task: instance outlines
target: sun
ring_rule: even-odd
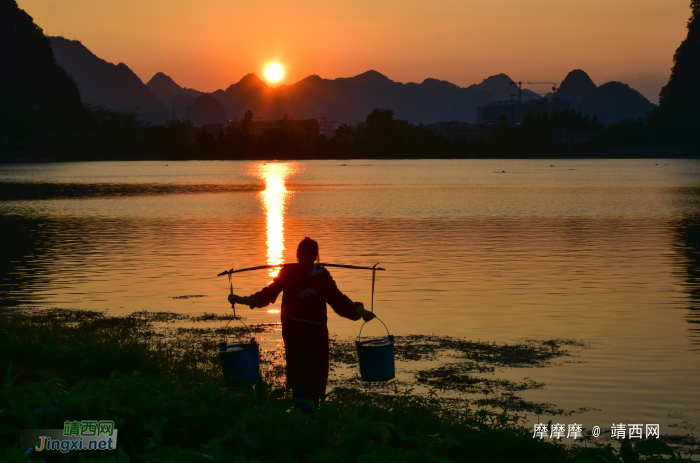
[[[284,75],[284,71],[283,67],[279,64],[275,63],[271,63],[264,69],[264,74],[267,80],[271,82],[277,82],[281,80]]]

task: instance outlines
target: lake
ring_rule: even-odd
[[[597,425],[608,432],[612,423],[660,423],[662,435],[695,432],[700,422],[700,324],[700,160],[486,160],[247,162],[103,162],[0,165],[0,224],[3,236],[3,275],[0,302],[4,306],[88,309],[123,315],[137,310],[228,313],[229,280],[215,275],[224,270],[295,261],[296,244],[307,235],[319,241],[322,262],[370,266],[378,263],[388,270],[377,273],[374,309],[394,334],[434,334],[510,343],[520,340],[561,338],[582,341],[588,346],[549,368],[504,370],[499,376],[521,381],[527,376],[547,386],[522,393],[530,400],[553,403],[565,409],[596,408],[561,422],[582,422],[587,429]],[[330,269],[342,292],[370,307],[371,271]],[[268,284],[275,275],[275,269],[233,275],[234,292],[246,296]],[[238,309],[252,323],[279,322],[279,303],[261,310]],[[360,324],[329,314],[329,330],[340,337],[357,336]],[[369,325],[367,334],[381,334],[381,325]]]

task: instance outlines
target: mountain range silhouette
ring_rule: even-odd
[[[417,124],[454,119],[476,122],[476,107],[486,101],[509,99],[514,90],[509,77],[503,74],[487,78],[482,83],[463,88],[449,82],[429,78],[420,83],[405,83],[395,82],[379,72],[372,70],[350,78],[324,79],[316,75],[309,76],[294,84],[271,87],[254,74],[249,74],[227,88],[212,93],[223,105],[229,119],[241,119],[246,110],[250,110],[256,115],[271,118],[281,118],[285,113],[302,119],[325,117],[345,123],[364,122],[368,114],[375,108],[385,108],[393,110],[397,118]],[[534,92],[525,89],[524,94],[536,96]],[[151,88],[152,81],[147,84]]]
[[[415,124],[454,120],[476,123],[476,108],[492,101],[511,100],[518,90],[510,76],[500,74],[486,78],[482,82],[464,88],[446,81],[429,78],[420,83],[399,83],[373,69],[353,77],[326,80],[314,74],[292,84],[271,87],[254,74],[249,74],[227,88],[209,94],[220,102],[225,112],[223,119],[240,120],[247,109],[265,118],[281,118],[285,114],[302,119],[326,117],[344,123],[364,122],[368,114],[375,108],[393,109],[396,118]],[[187,111],[204,92],[178,85],[172,78],[161,72],[155,74],[146,85],[123,63],[115,65],[98,58],[79,42],[52,36],[51,41],[57,61],[77,83],[84,102],[118,110],[137,109],[145,120],[158,125],[173,117],[184,120]],[[648,99],[627,85],[614,81],[598,87],[583,70],[574,70],[562,81],[557,97],[570,101],[573,107],[586,114],[595,115],[607,123],[643,116],[655,107]],[[187,114],[195,124],[222,122],[220,107],[209,99],[204,99]],[[526,87],[523,91],[523,100],[542,97]]]
[[[171,113],[166,107],[127,65],[120,63],[116,65],[108,62],[96,56],[79,41],[66,39],[61,37],[50,37],[51,43],[56,61],[77,83],[83,103],[105,107],[116,110],[132,109],[138,111],[145,120],[157,124],[162,124],[171,117]]]
[[[197,90],[181,87],[173,81],[173,79],[161,72],[157,72],[146,85],[160,101],[164,103],[169,110],[173,111],[176,118],[182,118],[185,114],[186,108],[194,103],[197,98],[204,93]]]

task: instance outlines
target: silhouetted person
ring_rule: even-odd
[[[229,295],[228,302],[244,304],[254,308],[264,307],[275,302],[280,292],[284,292],[281,309],[282,332],[286,352],[287,388],[292,390],[293,398],[299,400],[310,400],[317,406],[320,398],[325,394],[329,370],[329,338],[327,326],[327,302],[338,315],[349,319],[369,321],[376,317],[372,312],[365,310],[362,303],[352,301],[338,289],[328,270],[318,265],[320,261],[318,242],[307,237],[297,247],[297,264],[285,264],[278,275],[269,286],[250,296]],[[311,411],[306,403],[300,403],[300,408],[305,412]]]

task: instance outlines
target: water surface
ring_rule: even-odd
[[[370,266],[378,262],[388,271],[378,273],[374,307],[394,334],[439,334],[510,343],[522,339],[568,338],[582,340],[591,346],[557,367],[529,371],[513,370],[500,373],[517,381],[526,376],[548,383],[546,388],[523,393],[531,400],[554,403],[566,409],[598,408],[568,421],[608,429],[612,422],[662,423],[662,434],[685,434],[684,429],[668,427],[698,420],[700,256],[700,162],[684,160],[576,160],[360,161],[264,162],[125,162],[0,165],[0,225],[3,231],[4,272],[0,296],[2,305],[78,308],[121,314],[143,309],[194,313],[227,311],[228,280],[214,276],[224,269],[293,262],[297,243],[306,235],[320,241],[322,261]],[[370,304],[370,272],[333,269],[338,286],[352,298]],[[272,270],[238,274],[233,278],[234,292],[246,295],[267,285],[276,273]],[[357,335],[359,324],[330,315],[328,328],[340,337]],[[260,311],[242,310],[252,323],[279,321],[279,303]],[[379,335],[381,326],[367,326]]]

